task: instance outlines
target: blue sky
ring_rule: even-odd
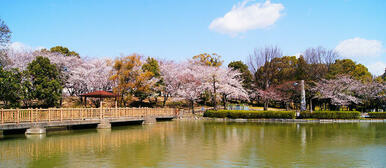
[[[380,0],[371,1],[349,0],[315,0],[281,1],[277,0],[267,1],[260,0],[252,1],[222,0],[167,1],[155,0],[127,1],[75,0],[41,1],[3,0],[0,4],[0,16],[7,24],[13,32],[12,41],[19,45],[48,48],[58,45],[65,46],[87,57],[105,57],[114,58],[124,54],[137,53],[163,59],[182,61],[203,52],[220,54],[226,63],[235,60],[246,61],[249,54],[256,48],[273,45],[279,46],[283,51],[284,55],[294,55],[303,52],[306,48],[321,46],[339,51],[343,57],[350,58],[367,66],[371,72],[378,75],[383,73],[386,66],[386,1]]]

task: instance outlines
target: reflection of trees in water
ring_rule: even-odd
[[[222,146],[228,149],[232,149],[233,144],[235,150],[230,150],[228,154],[233,155],[232,159],[236,162],[240,162],[242,166],[248,165],[281,167],[292,166],[296,165],[301,166],[322,164],[335,164],[335,166],[342,166],[341,163],[352,166],[361,164],[352,160],[361,160],[361,154],[357,155],[350,154],[350,152],[358,152],[368,144],[373,144],[379,133],[385,135],[385,125],[381,123],[370,123],[312,124],[300,124],[298,129],[297,125],[292,123],[275,124],[269,123],[230,123],[225,127],[218,126],[224,123],[207,123],[206,127],[213,127],[218,129],[204,129],[218,132],[210,132],[206,134],[212,135],[221,134],[222,140],[214,142],[225,142]],[[239,137],[238,139],[230,138],[231,137]],[[222,156],[228,153],[221,153]]]
[[[138,127],[115,130],[108,132],[99,132],[99,133],[87,131],[71,131],[62,135],[48,136],[40,140],[33,139],[21,140],[14,140],[0,141],[0,167],[4,166],[4,161],[17,161],[22,158],[24,160],[18,163],[23,165],[27,162],[34,167],[38,165],[50,163],[57,164],[57,166],[64,165],[78,167],[80,166],[75,164],[82,164],[82,168],[86,164],[94,165],[100,162],[97,160],[110,162],[112,164],[124,165],[153,166],[163,157],[164,144],[166,136],[160,135],[172,130],[169,123],[163,123],[152,126]],[[84,159],[82,163],[72,162],[80,159]],[[96,160],[96,162],[87,163],[86,160]],[[17,163],[12,163],[13,166],[18,165]],[[140,161],[141,159],[146,161]]]
[[[166,122],[148,126],[136,126],[122,127],[108,131],[104,130],[98,131],[70,131],[66,133],[51,135],[41,139],[35,138],[8,140],[0,140],[0,167],[8,165],[16,165],[34,167],[88,167],[129,167],[156,167],[171,167],[175,166],[198,167],[212,167],[222,165],[284,167],[298,166],[303,167],[312,165],[320,166],[358,166],[359,162],[352,162],[362,155],[352,155],[346,152],[357,152],[368,144],[380,143],[384,145],[384,141],[378,140],[386,136],[385,125],[381,123],[313,124],[301,124],[285,123],[281,124],[265,123],[235,123],[192,121],[176,121],[174,122]],[[347,163],[342,165],[338,163]]]

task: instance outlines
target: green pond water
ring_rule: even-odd
[[[273,123],[205,121],[168,121],[150,125],[119,126],[109,130],[101,130],[91,129],[60,131],[50,132],[44,136],[6,135],[0,138],[0,167],[34,167],[38,168],[51,167],[69,167],[73,168],[84,167],[88,168],[101,167],[208,167],[354,167],[386,167],[386,123],[331,123],[319,124]]]

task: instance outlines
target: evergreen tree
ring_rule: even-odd
[[[59,101],[61,97],[62,91],[62,87],[60,81],[60,77],[59,72],[55,64],[51,64],[49,59],[41,56],[37,56],[35,60],[30,63],[27,68],[27,72],[32,82],[32,91],[33,97],[40,101],[40,105],[44,107],[51,107],[59,105]]]
[[[372,78],[371,74],[365,66],[361,64],[357,64],[353,61],[350,59],[344,59],[340,60],[336,60],[334,64],[331,65],[330,70],[327,75],[327,79],[335,79],[337,76],[342,75],[348,75],[352,77],[357,80],[359,80],[363,82],[368,82],[372,80]]]
[[[241,74],[241,78],[243,82],[243,87],[247,89],[251,89],[251,86],[253,81],[253,77],[251,73],[248,68],[248,66],[241,61],[234,61],[228,64],[228,68],[231,68],[233,70],[238,70]]]
[[[308,73],[308,65],[306,61],[304,60],[303,56],[300,56],[298,59],[297,64],[296,71],[295,75],[297,80],[307,80],[308,78],[307,71]]]
[[[21,83],[22,81],[22,73],[19,72],[18,69],[4,70],[1,66],[0,68],[0,100],[4,102],[5,109],[6,108],[13,108],[20,107],[20,101],[22,97],[23,93],[23,87]]]

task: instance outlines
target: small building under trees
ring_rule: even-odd
[[[118,97],[114,94],[110,92],[104,91],[93,91],[95,92],[91,92],[79,95],[81,96],[82,104],[84,104],[85,108],[87,105],[87,97],[94,98],[96,98],[99,102],[99,106],[98,103],[94,103],[96,107],[102,107],[103,105],[103,99],[106,98],[115,98],[115,106],[117,106],[116,97]],[[96,102],[95,100],[94,102]]]

